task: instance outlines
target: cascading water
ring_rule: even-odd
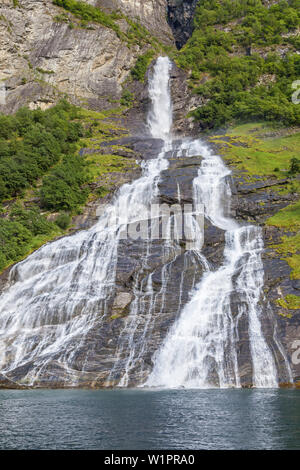
[[[229,217],[231,195],[227,177],[230,173],[220,158],[212,154],[199,140],[179,142],[171,140],[172,106],[169,86],[171,63],[167,57],[161,57],[156,62],[149,83],[149,93],[152,104],[148,117],[150,136],[164,140],[163,148],[156,159],[144,161],[142,177],[120,189],[112,204],[108,206],[93,228],[44,246],[12,269],[9,284],[0,299],[0,374],[13,381],[29,385],[51,385],[59,374],[58,385],[75,386],[86,384],[117,385],[123,387],[144,383],[148,386],[171,387],[240,387],[240,369],[238,347],[239,321],[246,318],[253,373],[253,384],[258,387],[276,387],[278,381],[274,359],[262,331],[260,302],[263,285],[263,267],[261,259],[263,245],[260,229],[252,226],[241,227]],[[157,241],[148,239],[137,242],[139,265],[132,276],[131,290],[133,297],[127,316],[112,323],[109,311],[119,290],[116,284],[123,229],[143,221],[151,202],[159,200],[159,178],[168,167],[170,154],[173,159],[203,155],[203,159],[199,172],[193,183],[194,205],[204,204],[206,217],[215,226],[226,232],[226,242],[223,265],[214,271],[201,251],[201,235],[199,231],[192,250],[184,250],[178,240]],[[160,336],[161,318],[164,318],[163,331],[178,318],[164,338]],[[167,301],[169,289],[173,289],[176,305],[169,307]],[[177,182],[176,191],[178,203],[182,201],[181,189]],[[110,224],[116,212],[120,215],[117,224]],[[237,306],[233,309],[232,294],[238,297]],[[159,349],[154,356],[154,367],[152,371],[151,358],[160,344]],[[186,289],[191,293],[191,299],[187,297]],[[111,336],[103,340],[108,331]]]
[[[242,227],[229,217],[231,193],[227,178],[230,172],[225,166],[220,157],[213,155],[200,140],[176,143],[176,151],[169,139],[169,130],[172,122],[168,94],[163,94],[168,88],[168,80],[164,75],[153,80],[150,86],[150,94],[153,104],[153,113],[163,121],[152,120],[152,136],[168,139],[164,149],[173,149],[175,157],[202,155],[203,159],[198,176],[194,181],[194,206],[204,204],[205,214],[212,224],[226,231],[225,261],[218,271],[210,271],[208,263],[199,250],[197,254],[206,271],[192,298],[167,336],[161,348],[154,356],[154,368],[145,385],[164,387],[209,387],[214,385],[221,387],[233,386],[240,387],[240,381],[237,349],[238,331],[238,323],[241,316],[246,315],[249,323],[248,330],[253,366],[253,385],[257,387],[276,387],[278,382],[275,363],[270,350],[263,336],[260,319],[262,313],[259,305],[263,287],[263,265],[260,257],[263,246],[260,230],[256,227],[250,226]],[[115,368],[125,370],[118,384],[122,387],[130,385],[130,375],[138,368],[142,369],[143,354],[151,340],[154,311],[157,296],[161,296],[162,312],[169,280],[172,275],[172,265],[181,248],[174,242],[167,241],[164,247],[173,249],[173,255],[162,271],[162,281],[159,293],[155,294],[152,284],[152,273],[147,279],[144,275],[144,269],[136,276],[135,299],[119,340],[118,358]],[[232,311],[231,296],[234,291],[241,299],[237,313]],[[151,250],[151,244],[148,244],[144,261],[146,266]],[[179,310],[181,305],[182,278],[180,283]],[[122,359],[125,349],[130,351],[129,357]],[[177,187],[178,200],[180,203],[180,188]],[[148,286],[143,286],[146,278]],[[144,300],[150,298],[148,305]],[[147,304],[149,311],[144,311]]]
[[[3,376],[15,377],[22,368],[22,382],[31,385],[37,382],[40,376],[45,373],[49,364],[55,362],[65,372],[64,383],[75,385],[79,370],[83,370],[89,356],[81,357],[81,347],[93,328],[100,328],[101,323],[107,312],[107,304],[115,289],[115,274],[120,233],[128,225],[143,218],[144,208],[148,206],[156,190],[157,179],[160,173],[168,164],[163,151],[157,158],[144,164],[143,176],[132,183],[123,186],[113,204],[108,207],[95,226],[89,230],[59,240],[43,247],[13,268],[10,275],[12,286],[5,291],[0,299],[0,370]],[[170,63],[169,59],[160,57],[157,61],[150,87],[150,94],[153,104],[152,111],[149,116],[149,127],[154,137],[167,138],[171,125],[171,101],[168,88]],[[116,212],[121,216],[117,227],[109,222]]]
[[[149,330],[152,313],[152,307],[155,301],[155,296],[152,286],[152,276],[150,275],[147,281],[146,291],[145,295],[151,299],[149,311],[145,313],[145,305],[143,292],[144,286],[143,278],[145,269],[147,265],[151,247],[151,241],[148,239],[142,266],[136,277],[134,287],[134,292],[135,298],[131,306],[130,312],[126,321],[118,342],[117,359],[115,366],[111,371],[110,378],[115,373],[116,369],[121,367],[124,371],[118,383],[120,387],[128,386],[129,382],[129,372],[139,363],[146,344],[145,339],[146,334]],[[149,94],[152,105],[148,117],[148,127],[153,138],[159,138],[164,140],[164,145],[161,153],[158,158],[160,161],[160,170],[166,169],[168,165],[168,161],[164,158],[166,153],[171,148],[170,143],[170,135],[172,123],[172,107],[169,83],[169,76],[172,65],[168,58],[161,57],[157,60],[149,86]],[[123,350],[130,350],[129,356],[122,360]],[[157,185],[148,201],[150,203],[157,192]],[[162,292],[166,287],[166,282],[163,283]],[[142,330],[141,334],[137,333],[139,328]],[[166,249],[172,249],[172,247],[166,247]]]

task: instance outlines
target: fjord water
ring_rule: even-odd
[[[77,390],[60,390],[0,391],[0,449],[103,449],[107,450],[192,449],[300,449],[300,393],[296,390],[265,389],[239,390],[163,390],[159,391],[129,390],[101,391]]]

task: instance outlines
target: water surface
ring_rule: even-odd
[[[194,449],[300,449],[300,391],[294,390],[163,390],[159,391],[139,390],[92,391],[88,390],[50,390],[14,391],[4,390],[0,392],[0,449],[103,449],[107,450]]]

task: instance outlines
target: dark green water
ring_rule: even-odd
[[[291,390],[196,390],[148,391],[141,390],[117,391],[59,390],[33,391],[0,391],[0,449],[103,449],[107,450],[142,449],[300,449],[300,391]]]

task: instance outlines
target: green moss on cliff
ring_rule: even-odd
[[[287,130],[281,136],[281,131],[267,123],[249,123],[231,128],[225,134],[214,136],[211,140],[221,146],[221,150],[225,158],[233,162],[239,168],[246,171],[250,175],[260,175],[264,177],[271,176],[280,179],[289,177],[292,181],[295,175],[289,174],[290,164],[291,160],[297,156],[300,146],[300,132],[295,132]]]
[[[291,160],[297,156],[300,148],[300,133],[295,129],[279,129],[267,123],[249,123],[231,128],[224,134],[211,137],[211,141],[217,144],[226,160],[242,171],[246,181],[254,182],[258,179],[271,179],[272,183],[278,179],[278,184],[272,186],[272,190],[284,194],[291,194],[295,197],[300,194],[300,184],[299,175],[290,173]],[[276,213],[265,221],[267,225],[278,227],[286,235],[282,237],[281,242],[271,247],[292,267],[291,279],[300,279],[300,202],[294,202]]]
[[[291,274],[291,279],[300,279],[300,235],[299,233],[293,236],[288,236],[286,235],[281,238],[281,243],[271,246],[275,251],[281,255],[282,259],[286,260],[292,269]],[[299,216],[297,220],[293,220],[293,223],[299,224]],[[272,224],[276,224],[276,220]],[[268,221],[269,225],[271,223]]]
[[[53,4],[57,6],[61,7],[75,15],[78,18],[85,21],[98,23],[113,30],[117,35],[121,39],[126,39],[126,37],[118,25],[115,20],[120,18],[120,15],[115,13],[111,14],[106,13],[100,9],[88,4],[84,2],[72,0],[53,0]]]
[[[100,154],[94,153],[86,157],[86,161],[89,165],[89,175],[94,182],[100,176],[108,173],[119,172],[126,170],[130,167],[134,168],[136,165],[134,160],[130,161],[118,155],[107,154],[99,153]]]
[[[72,16],[78,20],[76,24],[79,27],[88,29],[92,27],[88,23],[96,23],[113,30],[121,40],[127,43],[128,47],[131,47],[135,45],[143,46],[144,45],[150,45],[156,49],[160,50],[164,47],[159,40],[154,36],[143,26],[137,21],[133,21],[119,11],[110,13],[112,14],[107,13],[99,7],[94,6],[81,1],[71,0],[53,0],[53,4],[62,8],[70,13]],[[74,25],[69,17],[63,14],[55,17],[55,20],[65,22]],[[125,20],[127,24],[127,28],[124,32],[120,27],[117,21],[122,19]]]
[[[276,226],[282,228],[287,231],[296,232],[300,230],[300,202],[290,205],[285,208],[280,210],[273,216],[267,220],[267,224]]]

